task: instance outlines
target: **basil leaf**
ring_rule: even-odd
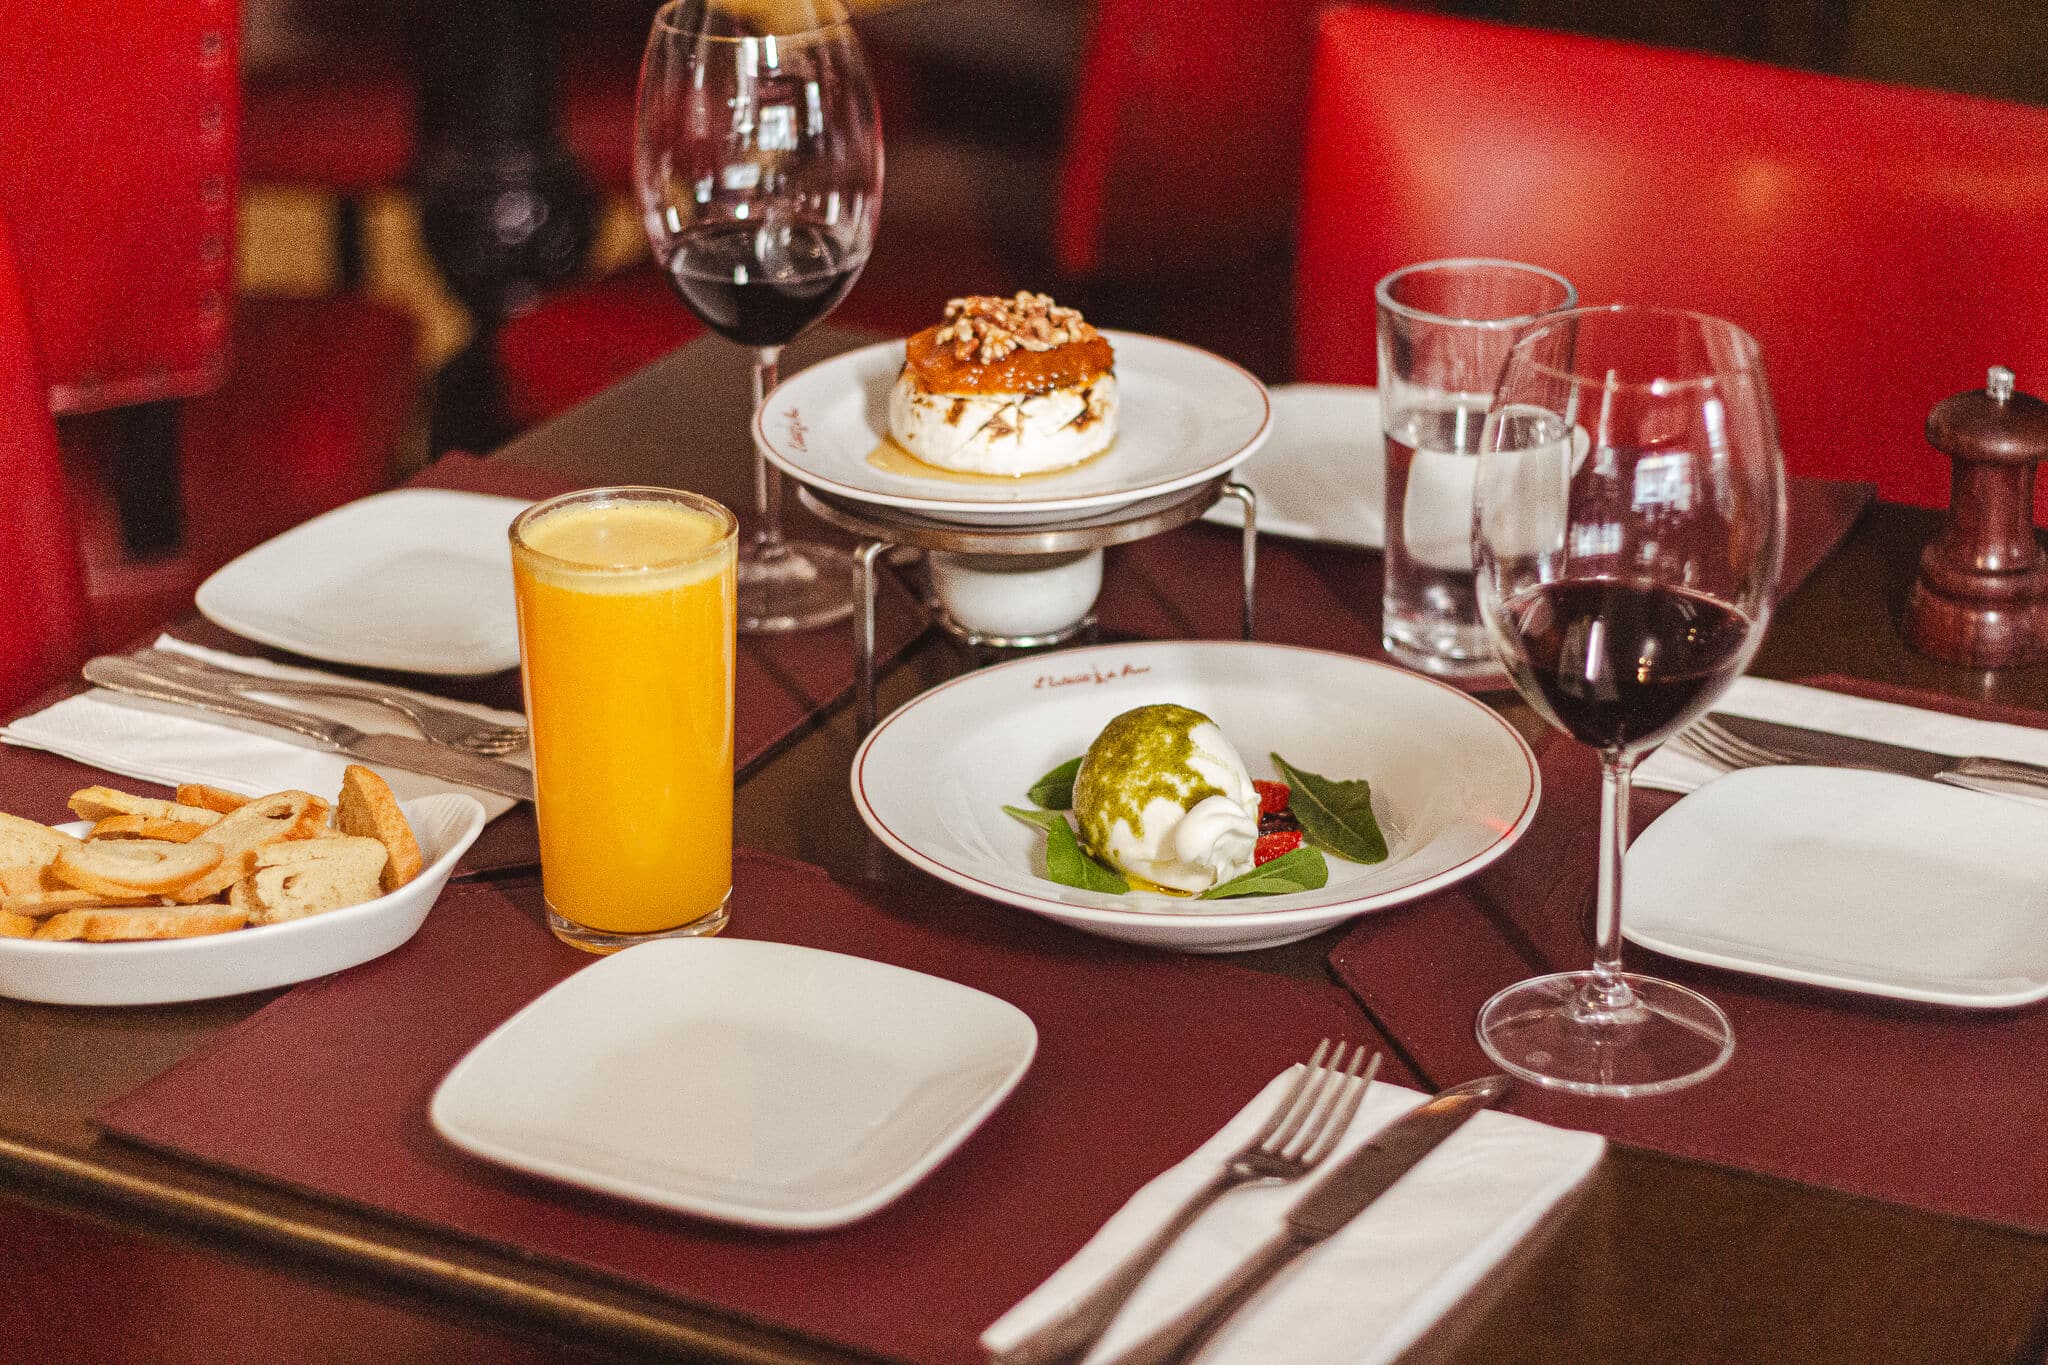
[[[1328,883],[1328,867],[1322,853],[1315,848],[1304,845],[1202,893],[1202,899],[1219,899],[1253,895],[1283,894],[1303,890],[1320,889]]]
[[[1005,805],[1001,808],[1007,813],[1023,821],[1049,830],[1054,825],[1066,825],[1066,818],[1060,811],[1041,809],[1028,809]]]
[[[1004,810],[1018,818],[1043,828],[1047,833],[1046,874],[1051,881],[1074,888],[1113,894],[1123,894],[1129,891],[1128,881],[1086,854],[1064,815],[1056,811],[1039,810],[1031,811],[1005,805]]]
[[[1037,805],[1048,810],[1064,810],[1072,808],[1074,781],[1083,760],[1077,757],[1048,772],[1029,789],[1027,796]]]
[[[1291,807],[1309,842],[1350,861],[1368,864],[1382,862],[1388,855],[1388,847],[1370,805],[1370,782],[1363,780],[1335,780],[1298,770],[1275,753],[1270,755],[1278,770],[1293,789]]]

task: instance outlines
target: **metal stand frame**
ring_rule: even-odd
[[[1012,526],[947,522],[902,509],[832,496],[800,485],[799,501],[823,521],[862,538],[854,554],[854,630],[859,730],[865,735],[876,724],[875,667],[877,565],[882,555],[897,546],[966,554],[1038,555],[1097,549],[1144,539],[1196,520],[1223,497],[1234,498],[1245,510],[1241,534],[1242,596],[1241,639],[1253,640],[1255,625],[1257,508],[1255,492],[1223,475],[1192,487],[1057,524]]]

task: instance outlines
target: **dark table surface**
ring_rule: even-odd
[[[176,1007],[86,1010],[0,1001],[0,1190],[21,1203],[0,1204],[0,1273],[30,1292],[0,1295],[0,1359],[227,1359],[239,1341],[314,1359],[358,1359],[366,1339],[386,1344],[378,1359],[503,1359],[607,1348],[758,1360],[840,1357],[703,1310],[209,1172],[102,1138],[90,1115],[274,998],[267,994]],[[1562,1359],[1932,1361],[2040,1359],[2048,1352],[2048,1239],[1617,1146],[1578,1193],[1410,1353],[1422,1360],[1551,1361]],[[701,341],[505,448],[499,456],[583,482],[654,482],[694,488],[744,507],[751,477],[744,433],[747,357],[717,341]],[[1781,677],[1831,673],[1902,683],[1944,694],[2048,709],[2048,667],[1984,673],[1939,666],[1904,650],[1896,620],[1934,514],[1880,506],[1779,613],[1755,671]],[[737,795],[743,841],[812,862],[877,899],[914,889],[919,876],[873,842],[853,811],[844,776],[858,738],[850,706],[840,706],[748,774]],[[959,651],[934,632],[883,677],[884,712],[961,668]],[[1238,957],[1252,967],[1322,980],[1336,930],[1301,944]],[[786,372],[861,339],[827,331],[793,346]],[[51,1261],[90,1284],[142,1282],[145,1296],[82,1297]],[[1533,737],[1542,725],[1518,700],[1497,701]],[[241,1311],[219,1307],[232,1289]]]

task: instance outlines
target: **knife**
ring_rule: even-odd
[[[102,656],[88,661],[82,671],[87,680],[109,690],[208,711],[294,732],[317,748],[522,800],[533,799],[532,773],[519,766],[411,737],[369,732],[307,713],[208,688],[157,673],[123,656]]]
[[[1795,763],[1874,770],[1910,776],[1997,795],[2048,798],[2048,768],[2014,760],[1977,756],[1961,757],[1725,713],[1714,713],[1711,718],[1738,738],[1780,754]]]
[[[1266,1243],[1208,1295],[1141,1341],[1107,1361],[1103,1365],[1164,1365],[1190,1356],[1269,1279],[1301,1252],[1332,1236],[1479,1111],[1493,1105],[1510,1085],[1506,1076],[1492,1075],[1449,1088],[1402,1116],[1349,1155],[1294,1203],[1286,1215],[1283,1232]]]

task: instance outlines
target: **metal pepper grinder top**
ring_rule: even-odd
[[[1985,389],[1951,396],[1934,407],[1925,426],[1928,441],[1953,461],[1951,503],[1940,531],[1924,550],[1904,618],[1904,637],[1914,650],[1945,661],[1980,668],[1996,668],[2048,659],[2048,562],[2034,536],[2033,507],[2037,464],[2048,457],[2048,402],[2015,390],[2014,372],[2002,365],[1990,368]]]

